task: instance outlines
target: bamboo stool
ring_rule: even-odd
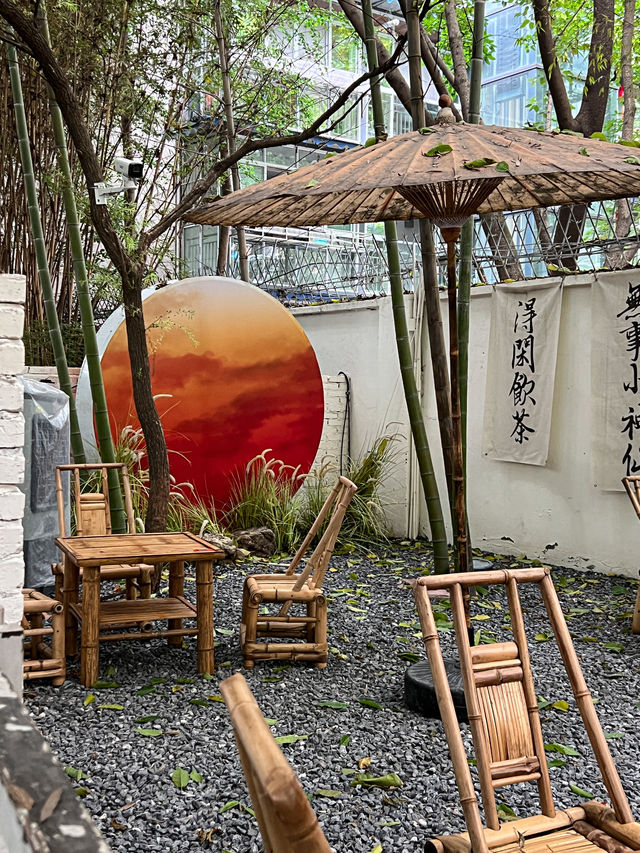
[[[241,763],[262,837],[265,853],[330,853],[330,847],[299,781],[276,742],[243,676],[236,674],[220,683],[220,689],[230,714]]]
[[[635,822],[584,679],[548,568],[506,570],[429,576],[412,581],[421,627],[454,769],[468,833],[434,838],[424,848],[432,853],[487,853],[491,850],[506,853],[554,853],[561,850],[573,853],[588,853],[603,847],[611,853],[629,853],[629,848],[640,849],[640,825]],[[588,803],[565,812],[555,811],[517,583],[538,583],[542,597],[582,719],[614,809]],[[484,828],[445,670],[437,630],[429,598],[436,590],[449,592],[486,823]],[[464,600],[466,590],[473,586],[505,585],[514,640],[470,647]],[[536,782],[542,814],[500,826],[494,790],[501,787],[522,782]]]
[[[327,600],[322,587],[325,576],[346,511],[358,487],[344,477],[339,477],[313,524],[284,574],[252,575],[247,577],[244,584],[240,636],[244,667],[252,668],[256,660],[285,660],[314,662],[317,668],[324,668],[328,659],[327,626]],[[333,506],[332,514],[325,530],[302,572],[295,575],[296,569]],[[273,614],[259,614],[259,608],[267,604],[279,604],[279,609]],[[304,608],[303,614],[287,615],[292,603]],[[257,641],[259,637],[278,638],[290,641],[278,643]]]
[[[634,509],[639,519],[640,517],[640,476],[636,476],[622,477],[622,482],[632,503]],[[632,622],[632,633],[636,634],[640,634],[640,588],[639,586],[634,607]]]
[[[60,536],[67,537],[62,474],[69,471],[73,484],[73,500],[76,536],[97,536],[112,534],[109,496],[108,469],[116,469],[121,478],[128,532],[135,533],[135,521],[127,466],[123,463],[102,463],[98,464],[70,464],[56,466],[56,487]],[[137,564],[100,567],[100,581],[126,580],[126,600],[150,599],[152,581],[153,565]],[[55,579],[55,597],[64,603],[66,623],[66,649],[69,654],[75,654],[77,647],[76,627],[72,606],[78,602],[78,591],[70,586],[64,575],[64,562],[53,564],[52,569]],[[81,473],[100,472],[98,480],[89,483],[89,488],[82,489]],[[125,628],[132,623],[117,623]],[[80,580],[83,573],[80,569]]]
[[[65,647],[65,623],[63,609],[61,602],[46,596],[32,589],[24,588],[23,593],[24,608],[22,622],[24,640],[24,651],[23,672],[25,681],[40,678],[52,678],[55,686],[61,685],[65,680],[66,670]],[[50,624],[45,625],[45,614],[50,614]],[[50,645],[45,643],[44,638],[48,636],[52,637]]]

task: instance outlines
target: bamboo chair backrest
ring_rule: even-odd
[[[110,512],[108,474],[109,468],[119,472],[123,490],[128,532],[135,533],[135,521],[127,466],[123,463],[104,463],[100,464],[72,464],[56,466],[56,487],[60,534],[62,537],[70,535],[66,528],[66,519],[62,473],[68,471],[73,484],[71,489],[75,515],[75,536],[91,536],[108,535],[112,532]],[[91,472],[100,472],[99,478],[90,478],[83,483],[83,475]]]
[[[239,673],[219,683],[220,688],[230,715],[243,770],[264,844],[265,853],[330,853],[329,845],[301,785],[275,740],[243,676]]]
[[[581,670],[548,568],[507,570],[429,576],[412,582],[425,643],[468,829],[474,853],[484,853],[488,851],[474,789],[440,649],[438,634],[428,591],[449,590],[458,651],[487,827],[495,831],[500,828],[494,791],[498,787],[533,780],[538,786],[542,815],[551,818],[555,813],[518,588],[518,582],[538,583],[572,689],[618,820],[628,822],[634,820]],[[506,586],[513,641],[472,647],[469,640],[463,590],[474,585],[499,585]]]
[[[635,511],[640,519],[640,476],[630,476],[622,478],[622,482],[632,503]]]
[[[303,571],[298,577],[294,589],[298,590],[308,581],[308,585],[313,588],[321,588],[344,518],[347,509],[358,487],[345,477],[340,476],[337,481],[288,567],[286,574],[290,575],[294,574],[309,546],[320,529],[332,506],[333,510],[326,528],[313,552],[309,558]]]

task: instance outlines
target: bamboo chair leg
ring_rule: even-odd
[[[258,606],[254,604],[248,599],[246,610],[244,624],[245,635],[242,648],[243,658],[243,664],[245,668],[250,669],[254,667],[254,660],[246,655],[245,651],[248,644],[256,643],[257,636]]]
[[[316,625],[313,623],[308,623],[306,628],[307,642],[317,642],[317,638]],[[317,621],[317,604],[315,600],[313,600],[307,603],[307,616]]]
[[[64,683],[66,675],[65,640],[65,626],[64,613],[53,613],[51,617],[51,623],[53,631],[51,646],[51,654],[52,658],[59,661],[62,670],[61,674],[55,677],[52,681],[53,686],[59,686]]]
[[[126,600],[137,600],[137,588],[135,582],[133,578],[126,578]]]
[[[548,615],[579,710],[605,785],[615,811],[616,818],[622,823],[632,823],[633,819],[629,804],[594,707],[591,695],[587,687],[571,637],[561,609],[551,577],[547,572],[540,583],[543,598]]]
[[[640,634],[640,587],[639,585],[634,608],[632,623],[632,634]]]
[[[63,564],[63,581],[62,600],[65,616],[65,648],[68,655],[75,655],[78,649],[77,642],[77,626],[69,605],[78,603],[79,575],[79,569],[64,558]]]
[[[315,643],[320,647],[327,649],[327,601],[324,595],[317,597],[315,604],[316,615],[315,630]],[[325,657],[325,660],[316,662],[316,668],[323,669],[327,667],[327,661]],[[323,652],[328,658],[328,652]]]
[[[43,626],[43,613],[32,613],[30,623],[30,627],[33,629],[41,629]],[[38,640],[35,636],[32,640],[30,647],[30,655],[31,659],[37,659],[39,653],[38,644]]]
[[[152,577],[153,568],[150,567],[141,571],[139,582],[139,586],[140,598],[144,599],[148,599],[151,597]]]
[[[184,596],[184,561],[177,561],[170,564],[169,571],[169,597],[174,598]],[[182,643],[182,636],[178,635],[167,638],[168,646],[181,647]],[[168,620],[168,630],[177,630],[182,629],[183,625],[182,620]]]

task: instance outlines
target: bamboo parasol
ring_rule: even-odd
[[[640,152],[636,148],[565,133],[446,122],[334,156],[294,172],[239,191],[201,207],[185,217],[190,221],[209,225],[286,226],[311,226],[428,218],[439,227],[447,246],[452,421],[454,430],[454,487],[455,525],[458,532],[466,531],[461,429],[457,367],[456,276],[455,245],[464,222],[474,214],[506,211],[640,196]],[[461,546],[460,565],[466,568],[469,559]]]

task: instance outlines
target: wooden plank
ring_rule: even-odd
[[[182,598],[164,598],[162,599],[142,599],[109,601],[100,603],[99,624],[100,629],[104,629],[113,624],[127,622],[135,623],[187,618],[194,619],[197,614],[196,607]],[[78,621],[82,622],[83,612],[83,605],[79,604],[70,606]]]

